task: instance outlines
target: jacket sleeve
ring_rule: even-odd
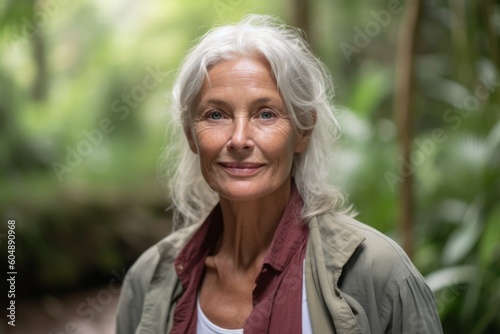
[[[142,310],[146,293],[159,259],[159,254],[155,245],[141,255],[134,265],[129,270],[126,275],[122,286],[118,303],[116,321],[116,334],[134,334],[140,322],[142,314]]]
[[[433,293],[421,277],[409,276],[399,285],[399,292],[393,300],[392,320],[385,333],[421,334],[426,333],[432,334],[437,333],[443,333],[434,298]]]

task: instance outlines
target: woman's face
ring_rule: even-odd
[[[294,154],[302,152],[307,148],[308,136],[296,132],[271,73],[269,65],[259,58],[239,58],[232,60],[224,61],[210,68],[197,101],[197,107],[191,116],[191,127],[185,130],[192,151],[199,155],[201,170],[206,181],[221,197],[237,201],[254,200],[269,195],[279,195],[284,190],[291,175],[291,170]]]

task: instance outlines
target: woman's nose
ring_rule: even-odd
[[[239,118],[234,120],[234,123],[232,129],[232,133],[230,138],[227,144],[227,150],[244,151],[248,151],[252,150],[254,146],[254,142],[252,136],[251,125],[248,119],[244,118]]]

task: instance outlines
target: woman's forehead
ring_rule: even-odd
[[[282,100],[275,81],[271,73],[270,68],[266,62],[253,58],[237,58],[239,59],[230,60],[219,63],[210,69],[200,92],[199,99],[200,103],[213,98],[226,98],[231,99],[236,97],[235,95],[257,99]]]
[[[215,65],[208,70],[208,76],[204,82],[212,86],[216,83],[220,85],[251,85],[266,87],[274,89],[278,89],[270,67],[266,61],[259,58],[254,58],[243,57],[224,61]]]

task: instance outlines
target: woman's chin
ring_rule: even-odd
[[[264,197],[266,193],[260,192],[252,192],[246,191],[239,189],[241,190],[232,191],[230,190],[218,191],[218,193],[220,197],[230,201],[252,201],[257,200]]]
[[[265,198],[272,194],[273,197],[280,196],[282,195],[277,193],[285,190],[283,185],[278,185],[267,182],[262,183],[260,182],[257,183],[253,182],[236,182],[232,181],[229,185],[220,185],[211,188],[218,193],[221,198],[232,201],[253,201]]]

